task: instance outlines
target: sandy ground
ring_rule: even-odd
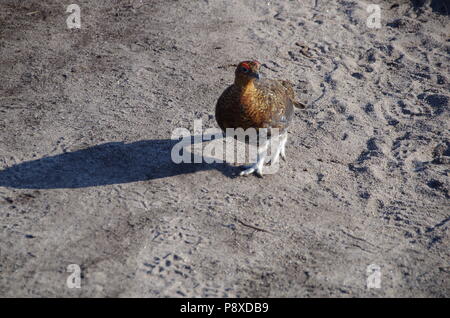
[[[450,23],[445,1],[256,1],[187,1],[98,1],[76,0],[81,9],[81,29],[68,29],[66,7],[73,2],[0,0],[0,296],[179,297],[450,297],[449,187],[450,141],[449,137]],[[279,173],[263,177],[235,177],[238,167],[226,164],[173,164],[170,158],[172,130],[181,126],[192,130],[194,119],[202,119],[204,128],[217,127],[213,114],[217,97],[233,80],[233,70],[221,66],[255,57],[264,64],[264,76],[291,80],[309,108],[297,112],[291,127],[287,147],[288,162],[282,162]],[[373,2],[381,6],[381,29],[367,27],[367,5]],[[81,288],[67,288],[68,264],[78,264],[81,269]],[[379,266],[380,288],[367,288],[370,266]]]

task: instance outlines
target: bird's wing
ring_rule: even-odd
[[[302,109],[306,108],[306,105],[303,103],[297,100],[297,99],[295,96],[295,94],[293,88],[294,85],[289,81],[285,80],[280,80],[281,84],[285,87],[287,91],[289,96],[290,96],[292,101],[293,101],[293,105],[297,108]]]
[[[265,80],[255,81],[255,86],[259,95],[258,98],[260,106],[266,114],[264,122],[264,126],[283,130],[288,127],[289,124],[292,119],[294,111],[294,92],[288,81],[283,81],[264,79]]]
[[[219,98],[216,104],[215,114],[216,120],[222,130],[224,130],[231,127],[231,128],[235,127],[236,115],[236,111],[232,108],[236,106],[235,95],[233,91],[233,84],[225,90]]]

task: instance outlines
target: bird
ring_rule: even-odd
[[[286,161],[285,149],[288,135],[288,127],[294,115],[294,107],[304,109],[306,105],[296,100],[292,83],[286,80],[268,79],[262,79],[260,73],[261,63],[256,60],[245,60],[236,65],[234,83],[226,88],[217,100],[215,111],[215,117],[218,125],[225,133],[228,128],[236,129],[241,128],[245,130],[253,127],[260,137],[262,129],[267,129],[267,137],[265,141],[258,140],[258,150],[256,162],[248,166],[239,174],[245,177],[254,173],[259,177],[263,177],[263,168],[267,155],[267,149],[271,138],[276,137],[272,132],[276,128],[278,132],[279,143],[270,160],[272,164],[277,162],[281,158]]]

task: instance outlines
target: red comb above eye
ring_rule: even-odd
[[[249,67],[248,63],[244,63],[246,62],[242,63],[241,62],[241,66],[247,69],[250,69],[250,65]]]

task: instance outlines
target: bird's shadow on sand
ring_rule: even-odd
[[[27,189],[43,189],[78,188],[135,182],[157,179],[186,174],[207,170],[217,170],[226,176],[231,178],[235,176],[236,168],[225,163],[174,163],[171,158],[172,147],[180,140],[164,139],[136,141],[132,143],[116,142],[106,143],[80,150],[59,154],[17,164],[0,171],[0,186]]]

